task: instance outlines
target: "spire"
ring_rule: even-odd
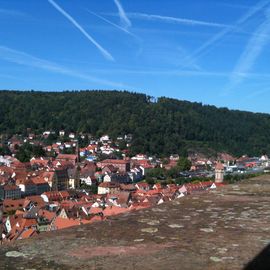
[[[77,138],[76,148],[77,162],[77,166],[80,161],[80,152],[79,145],[79,141]]]
[[[3,226],[2,228],[3,224],[3,205],[1,201],[0,202],[0,245],[2,245],[2,236]]]

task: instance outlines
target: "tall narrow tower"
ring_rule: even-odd
[[[79,140],[77,139],[76,149],[77,161],[75,165],[74,181],[73,188],[79,188],[80,184],[80,175],[81,171],[80,164],[80,153],[79,144]]]
[[[2,245],[2,239],[3,225],[3,205],[1,201],[0,202],[0,245]]]
[[[75,153],[77,156],[77,163],[76,166],[80,161],[80,150],[79,145],[79,141],[77,138],[76,149],[76,153]]]
[[[224,179],[224,167],[222,163],[218,162],[216,165],[215,170],[215,182],[218,183],[222,183]]]

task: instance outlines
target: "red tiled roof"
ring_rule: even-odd
[[[54,220],[54,225],[55,225],[57,229],[62,229],[66,228],[80,225],[80,221],[78,219],[74,220],[76,219],[65,219],[67,218],[56,217],[55,222]]]
[[[151,196],[156,195],[161,193],[163,191],[160,189],[156,189],[154,190],[150,190],[146,192],[147,197],[148,196]]]
[[[103,209],[99,207],[91,207],[90,211],[88,212],[91,214],[98,214],[103,212]]]
[[[58,157],[57,155],[56,160],[61,159],[70,160],[74,160],[74,162],[77,158],[77,155],[73,154],[58,154]]]
[[[149,188],[150,187],[148,183],[144,182],[140,182],[136,184],[136,187],[143,188]]]
[[[110,207],[106,207],[103,211],[103,215],[106,216],[111,216],[120,214],[130,211],[130,209],[129,208],[125,208],[114,206],[108,206]]]
[[[19,239],[26,239],[32,236],[37,234],[36,229],[32,228],[29,229],[24,231],[20,234]]]
[[[224,167],[222,163],[218,162],[215,167],[216,170],[224,170]]]
[[[22,208],[23,208],[23,207],[25,200],[26,199],[19,199],[15,200],[11,199],[6,199],[3,201],[3,205],[4,211],[9,211],[16,210]]]
[[[35,195],[31,196],[27,196],[26,199],[28,199],[28,200],[37,204],[37,206],[42,207],[46,204],[45,203],[42,197],[38,195]]]
[[[45,218],[50,221],[54,220],[53,219],[56,215],[56,213],[55,212],[51,212],[46,210],[40,209],[38,213],[40,217],[41,216]]]
[[[107,159],[99,162],[102,164],[106,163],[119,164],[126,164],[130,162],[126,160],[109,159]]]
[[[109,182],[104,182],[100,184],[99,187],[110,188],[116,188],[120,187],[120,184],[119,183]]]

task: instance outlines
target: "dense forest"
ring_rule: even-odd
[[[186,151],[192,149],[212,149],[216,151],[224,151],[236,155],[248,154],[257,156],[263,152],[270,153],[270,115],[233,110],[179,100],[163,97],[156,99],[143,94],[115,91],[76,91],[54,92],[19,91],[0,91],[0,134],[24,134],[29,127],[36,133],[51,130],[57,131],[63,129],[67,131],[90,133],[94,136],[108,134],[113,138],[126,134],[133,134],[132,149],[133,154],[140,152],[163,155],[178,153],[182,155]]]

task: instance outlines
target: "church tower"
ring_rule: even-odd
[[[77,161],[75,165],[74,182],[73,187],[74,189],[79,188],[80,184],[80,175],[81,171],[80,164],[80,153],[79,142],[77,139],[76,149]]]

